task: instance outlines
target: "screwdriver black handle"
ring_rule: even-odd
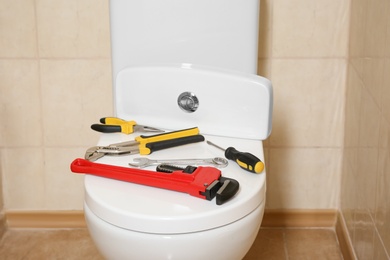
[[[250,153],[245,152],[241,152],[237,150],[233,147],[228,147],[225,151],[225,157],[228,159],[233,160],[242,168],[250,172],[257,173],[259,173],[263,171],[264,167],[264,163],[258,158],[252,154]]]

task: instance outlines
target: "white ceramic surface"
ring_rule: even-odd
[[[273,98],[271,82],[267,79],[256,75],[218,69],[183,64],[181,65],[130,67],[123,70],[117,75],[115,90],[115,109],[118,117],[130,120],[135,120],[140,123],[173,130],[188,128],[198,126],[203,134],[262,140],[266,139],[271,131],[271,126]],[[185,92],[191,92],[197,97],[199,104],[195,112],[185,112],[178,106],[178,97]]]
[[[111,41],[114,79],[118,72],[129,66],[154,63],[185,63],[229,69],[253,74],[257,74],[258,29],[259,0],[184,0],[144,0],[140,1],[118,0],[110,0],[110,9]]]
[[[89,210],[88,206],[85,206],[85,214],[89,230],[94,241],[102,255],[109,259],[132,259],[153,260],[157,259],[182,260],[182,259],[189,260],[210,259],[221,260],[235,260],[242,259],[248,251],[253,243],[259,230],[264,211],[264,204],[262,204],[250,214],[239,220],[229,225],[200,232],[196,232],[181,234],[155,234],[138,232],[119,228],[106,222],[99,218]]]

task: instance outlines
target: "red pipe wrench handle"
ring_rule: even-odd
[[[160,188],[186,193],[199,198],[210,200],[217,196],[217,204],[220,205],[232,197],[238,190],[238,182],[232,179],[221,177],[221,171],[212,167],[197,167],[193,173],[186,173],[182,171],[175,171],[171,173],[165,173],[146,170],[133,168],[128,168],[104,164],[96,163],[79,158],[73,161],[70,166],[72,172],[77,173],[82,173],[129,182]]]

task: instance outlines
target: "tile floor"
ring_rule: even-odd
[[[99,260],[103,259],[96,249],[92,242],[86,229],[37,230],[29,229],[11,229],[6,232],[1,240],[0,247],[0,259],[7,260],[63,259],[70,260],[74,259]],[[334,260],[343,259],[340,251],[335,233],[332,229],[302,229],[262,228],[253,246],[244,259],[245,260],[253,260],[258,259],[271,260],[278,259],[282,260],[307,259],[313,259],[320,260],[324,259]]]

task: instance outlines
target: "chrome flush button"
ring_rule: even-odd
[[[180,94],[177,100],[179,106],[183,111],[191,113],[196,111],[199,105],[199,101],[195,94],[194,94],[190,92],[184,92]]]

